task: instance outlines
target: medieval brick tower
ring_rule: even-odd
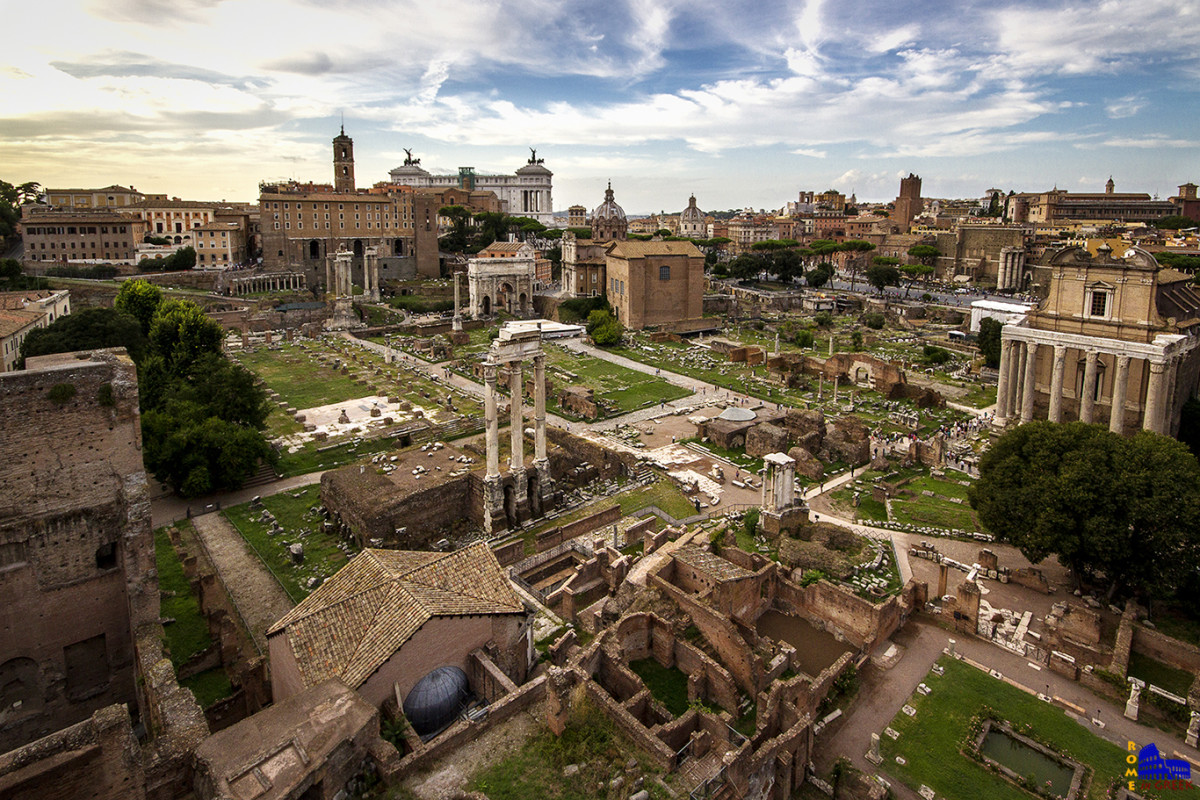
[[[895,201],[893,217],[897,226],[902,233],[906,233],[911,226],[913,218],[922,212],[923,206],[921,195],[921,178],[911,173],[908,177],[901,179],[899,195]]]
[[[354,173],[353,139],[345,135],[343,126],[339,135],[332,140],[333,148],[335,179],[335,191],[339,193],[353,193],[356,187]]]

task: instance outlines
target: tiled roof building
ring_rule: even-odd
[[[495,642],[512,657],[498,659],[516,681],[523,680],[526,660],[520,657],[526,630],[526,610],[486,544],[478,542],[453,553],[422,552],[366,549],[267,631],[276,701],[335,676],[378,706],[396,690],[403,694],[432,669],[450,664],[466,670],[469,651]]]

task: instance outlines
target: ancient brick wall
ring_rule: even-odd
[[[137,711],[135,640],[138,627],[157,625],[159,613],[146,480],[142,465],[136,371],[122,350],[31,358],[27,371],[0,374],[0,404],[19,425],[0,439],[0,568],[0,682],[24,710],[0,732],[0,752],[86,719],[105,706],[125,702]]]
[[[1190,644],[1168,636],[1158,631],[1139,625],[1134,628],[1132,640],[1132,651],[1149,657],[1176,668],[1200,674],[1200,648]]]
[[[140,800],[145,797],[145,781],[139,749],[127,710],[115,704],[96,711],[88,719],[0,756],[0,796],[8,800],[45,800],[49,798],[94,798],[98,800]]]

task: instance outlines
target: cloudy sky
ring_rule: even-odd
[[[402,162],[406,146],[432,171],[511,172],[524,163],[531,145],[555,174],[554,208],[599,204],[608,179],[628,212],[678,211],[694,192],[701,208],[778,207],[802,190],[834,188],[870,201],[894,198],[901,174],[921,174],[926,197],[977,197],[987,189],[1100,191],[1111,174],[1120,190],[1173,194],[1178,183],[1200,180],[1200,4],[1195,0],[879,1],[678,0],[56,0],[52,3],[0,0],[8,34],[0,55],[0,180],[95,188],[117,182],[194,199],[254,200],[261,178],[332,181],[330,141],[342,119],[355,142],[357,183],[369,187]]]

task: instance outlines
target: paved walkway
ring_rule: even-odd
[[[217,512],[194,517],[193,523],[209,557],[227,589],[262,653],[267,653],[265,631],[290,610],[294,604],[276,580],[230,522]]]
[[[266,496],[319,482],[325,471],[318,471],[303,475],[281,478],[269,483],[224,493],[215,494],[200,498],[186,499],[170,494],[151,500],[152,524],[154,528],[187,518],[190,510],[192,515],[204,514],[211,511],[247,502],[256,496]]]

